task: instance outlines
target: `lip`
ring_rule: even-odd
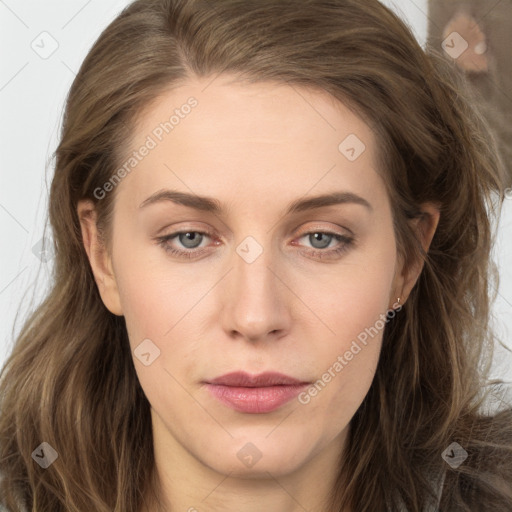
[[[257,375],[251,375],[245,372],[233,372],[205,382],[206,387],[213,396],[224,404],[237,411],[254,414],[271,412],[279,408],[299,394],[304,388],[310,384],[277,372],[267,372]]]

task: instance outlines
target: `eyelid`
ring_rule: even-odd
[[[303,230],[300,234],[295,237],[291,244],[303,248],[298,251],[300,255],[304,254],[308,257],[314,257],[315,259],[336,260],[341,258],[343,254],[351,249],[357,242],[357,237],[352,234],[350,235],[342,234],[333,229],[329,229],[324,227],[313,227]],[[178,259],[198,260],[205,253],[211,252],[211,246],[188,249],[176,249],[170,245],[170,241],[178,237],[182,234],[191,233],[196,233],[214,239],[215,235],[212,230],[207,229],[203,230],[186,227],[165,235],[159,236],[155,239],[158,245],[162,247],[167,253]],[[333,248],[325,248],[321,249],[309,248],[305,248],[300,244],[296,243],[295,239],[316,233],[326,234],[334,239],[339,243]],[[218,237],[214,242],[214,245],[219,245]],[[351,234],[352,231],[346,228]]]
[[[318,233],[324,233],[329,235],[346,236],[355,238],[355,233],[344,225],[342,229],[348,231],[349,235],[338,231],[340,228],[326,228],[324,224],[315,224],[317,225],[308,226],[300,230],[299,233],[294,236],[294,238],[300,238],[307,234]],[[214,229],[192,226],[186,226],[182,228],[178,228],[167,235],[163,234],[156,237],[157,239],[177,237],[177,235],[189,232],[198,233],[202,235],[207,235],[211,238],[219,238]],[[164,231],[165,228],[159,231]]]
[[[308,226],[302,230],[298,236],[302,236],[305,234],[309,234],[313,232],[324,232],[330,234],[336,234],[340,236],[346,236],[355,237],[355,233],[348,228],[343,226],[341,229],[348,231],[349,235],[339,232],[340,227],[339,226],[331,228],[331,227],[326,228],[324,223],[324,225],[317,224],[317,225]]]

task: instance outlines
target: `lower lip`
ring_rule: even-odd
[[[291,385],[283,385],[264,387],[237,387],[220,385],[206,384],[208,390],[213,396],[226,405],[240,412],[251,413],[266,413],[274,411],[297,396],[301,391],[307,387],[307,384]]]

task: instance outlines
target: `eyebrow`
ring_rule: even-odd
[[[174,190],[160,190],[146,199],[140,204],[139,208],[143,208],[153,204],[164,202],[170,202],[198,210],[208,212],[219,215],[223,214],[225,210],[220,202],[214,198],[192,194]],[[373,213],[373,207],[366,199],[352,192],[346,191],[337,191],[331,193],[299,199],[294,201],[288,205],[285,215],[293,214],[318,208],[341,204],[358,204],[363,206]]]

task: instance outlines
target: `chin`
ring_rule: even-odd
[[[246,479],[268,478],[268,473],[275,477],[288,475],[299,469],[312,456],[311,451],[313,447],[305,445],[303,437],[297,440],[289,438],[285,444],[282,439],[273,439],[263,436],[244,437],[243,439],[230,439],[229,446],[221,447],[223,453],[215,453],[209,452],[207,460],[203,459],[203,463],[215,471],[224,474],[228,474],[232,477]]]

